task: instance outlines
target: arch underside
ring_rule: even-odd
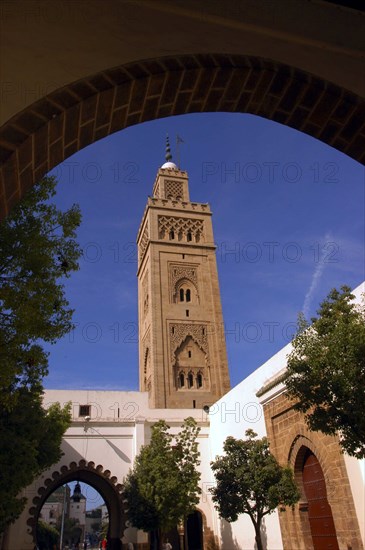
[[[365,162],[365,100],[351,92],[304,71],[267,59],[243,55],[209,54],[192,54],[148,60],[112,68],[60,88],[33,104],[4,124],[0,130],[1,194],[0,217],[4,217],[31,186],[50,170],[73,154],[90,144],[117,131],[139,123],[169,116],[189,113],[216,112],[251,113],[289,126],[319,139],[360,162]]]

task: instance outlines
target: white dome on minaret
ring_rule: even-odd
[[[174,169],[178,170],[178,168],[175,163],[174,163],[170,161],[169,161],[165,163],[160,167],[164,169],[166,168],[167,169]]]

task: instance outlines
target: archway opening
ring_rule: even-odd
[[[197,510],[188,516],[186,523],[186,530],[187,548],[190,550],[203,550],[203,519],[202,515],[200,511]]]
[[[34,543],[38,544],[38,538],[42,534],[39,528],[39,521],[50,524],[58,533],[58,544],[62,543],[62,550],[67,547],[83,548],[85,541],[88,548],[97,547],[104,536],[108,543],[108,550],[121,550],[123,533],[126,528],[122,494],[122,485],[118,484],[116,477],[111,477],[110,472],[100,465],[95,467],[94,463],[82,462],[78,465],[72,462],[69,467],[63,466],[60,472],[54,472],[51,478],[46,479],[43,486],[38,491],[39,496],[33,498],[33,505],[29,511],[30,516],[27,523],[31,527]],[[49,550],[41,537],[41,542],[44,546],[44,550]],[[90,510],[86,510],[88,499]]]
[[[189,174],[190,200],[210,204],[213,215],[214,236],[225,327],[215,326],[216,331],[227,329],[227,342],[233,386],[250,372],[237,367],[246,356],[245,365],[258,366],[289,342],[295,329],[297,312],[303,309],[306,292],[314,314],[316,305],[331,288],[346,283],[355,287],[362,279],[363,167],[316,140],[277,123],[249,115],[215,113],[188,115],[155,121],[132,127],[92,145],[58,166],[53,173],[60,179],[57,195],[60,205],[70,205],[72,200],[81,204],[83,215],[80,242],[84,252],[80,271],[70,279],[70,302],[75,309],[75,329],[69,337],[50,348],[54,369],[46,383],[49,388],[61,388],[58,372],[64,373],[65,384],[72,379],[74,387],[138,389],[137,369],[125,368],[121,373],[121,365],[138,363],[137,283],[135,273],[139,262],[135,240],[140,220],[158,168],[163,163],[166,130],[170,135],[171,147],[175,161],[177,156],[175,134],[180,133],[185,143],[179,144],[181,165]],[[191,295],[186,310],[199,303],[199,294],[190,282]],[[194,256],[180,259],[193,270]],[[108,363],[107,381],[98,365]],[[63,361],[71,354],[76,365]],[[88,367],[87,381],[81,368]],[[207,375],[204,380],[204,388],[210,379]]]
[[[109,530],[109,515],[108,508],[100,493],[90,485],[76,480],[67,484],[60,486],[51,493],[43,504],[39,514],[36,533],[37,547],[41,550],[53,550],[55,543],[59,549],[70,548],[78,548],[82,550],[92,550],[99,547],[101,541],[108,538]]]

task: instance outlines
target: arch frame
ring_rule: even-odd
[[[43,504],[44,504],[49,496],[59,487],[69,482],[76,480],[84,482],[90,485],[100,493],[104,500],[108,510],[110,520],[109,527],[110,550],[121,550],[123,533],[126,528],[126,504],[123,494],[123,485],[119,483],[116,476],[112,476],[110,470],[106,469],[100,464],[96,465],[93,461],[87,461],[82,459],[78,462],[73,461],[68,464],[62,464],[58,469],[54,470],[50,476],[46,478],[38,489],[38,493],[32,500],[27,509],[27,524],[34,542],[36,544],[36,528]]]
[[[5,216],[35,182],[56,166],[73,154],[90,144],[117,131],[139,123],[164,117],[189,113],[214,112],[249,113],[287,125],[319,139],[360,162],[365,163],[365,99],[320,77],[270,59],[243,55],[214,53],[206,54],[197,53],[144,60],[106,69],[51,92],[13,117],[0,128],[1,185],[0,190],[0,218]]]
[[[288,454],[288,464],[293,468],[295,481],[300,490],[302,499],[299,504],[299,508],[304,510],[306,506],[306,499],[304,491],[302,476],[302,470],[305,458],[305,455],[308,450],[312,452],[316,457],[321,466],[325,481],[328,500],[335,495],[336,487],[332,480],[330,468],[321,451],[310,438],[302,434],[298,434],[293,441]]]

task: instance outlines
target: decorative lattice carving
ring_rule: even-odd
[[[196,242],[198,240],[203,236],[203,220],[201,219],[184,218],[171,216],[158,216],[158,229],[160,238],[163,238],[168,235],[169,235],[172,230],[176,234],[176,238],[178,238],[179,234],[186,236],[190,233]]]
[[[147,314],[149,309],[149,272],[147,271],[143,280],[142,285],[143,308],[143,317],[146,317]]]
[[[172,323],[169,325],[170,337],[170,345],[171,361],[173,365],[175,362],[175,353],[177,349],[189,335],[193,339],[205,354],[206,358],[206,363],[209,364],[209,354],[207,334],[207,325],[203,324],[183,323]]]
[[[182,183],[177,181],[171,180],[165,180],[165,197],[169,199],[180,201],[183,199],[183,187]]]
[[[147,246],[149,238],[149,232],[148,223],[147,221],[140,241],[138,253],[139,253],[139,263],[141,262],[144,256]]]

